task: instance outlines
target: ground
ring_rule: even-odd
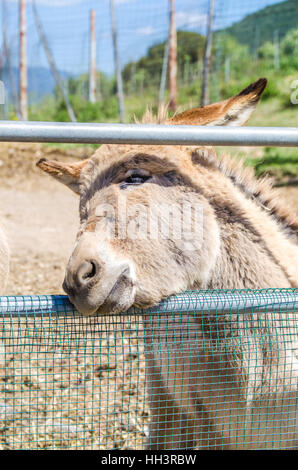
[[[128,329],[128,322],[124,328],[125,334],[118,334],[125,320],[118,318],[109,323],[87,325],[77,320],[60,321],[50,325],[47,320],[28,321],[5,323],[0,332],[6,348],[5,354],[0,342],[0,449],[26,448],[120,448],[125,449],[140,448],[148,432],[149,415],[145,399],[144,380],[144,358],[141,339],[136,336],[142,327]],[[7,295],[42,294],[62,294],[62,284],[65,266],[73,246],[78,225],[78,197],[69,190],[43,173],[35,167],[36,161],[42,157],[72,160],[89,156],[93,149],[76,147],[70,148],[25,144],[11,144],[1,143],[0,148],[0,215],[11,246],[11,270],[6,291]],[[281,196],[288,200],[294,211],[298,212],[298,186],[279,188]]]
[[[47,294],[62,293],[62,285],[64,269],[74,243],[78,222],[78,197],[65,187],[43,174],[35,165],[36,161],[43,156],[59,159],[72,159],[84,156],[80,150],[75,148],[73,152],[63,151],[63,154],[55,148],[29,144],[1,144],[0,159],[0,213],[11,249],[11,271],[6,290],[6,294]]]

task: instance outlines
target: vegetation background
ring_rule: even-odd
[[[294,104],[293,97],[298,101],[298,81],[295,92],[295,80],[298,80],[298,0],[287,0],[267,7],[247,16],[229,27],[214,32],[211,59],[211,72],[209,85],[211,102],[223,100],[235,94],[260,77],[267,77],[268,85],[256,112],[248,125],[263,126],[287,126],[298,127],[298,104]],[[145,55],[135,62],[127,63],[122,69],[127,122],[133,122],[135,118],[141,118],[148,105],[156,113],[159,105],[159,91],[164,54],[166,45],[164,41],[151,46]],[[97,103],[89,102],[89,73],[70,76],[61,73],[70,103],[79,122],[118,122],[119,118],[116,81],[115,76],[97,71]],[[178,30],[177,38],[178,50],[178,111],[200,105],[204,53],[205,49],[205,36],[192,31]],[[245,159],[246,163],[254,167],[257,175],[268,173],[274,176],[278,184],[297,184],[298,176],[298,162],[296,149],[236,149],[230,148],[231,152]],[[29,119],[39,121],[69,121],[68,113],[60,90],[56,87],[53,92],[48,92],[35,100],[30,100]],[[9,110],[9,118],[18,119],[12,105]],[[165,102],[169,101],[166,91]]]

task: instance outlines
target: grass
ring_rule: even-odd
[[[293,184],[298,182],[298,155],[296,149],[282,148],[265,148],[263,157],[261,159],[249,158],[246,159],[246,164],[254,167],[257,176],[261,176],[268,174],[272,176],[280,183],[285,182]]]
[[[48,143],[43,143],[43,145],[47,147],[51,147],[58,148],[63,151],[63,150],[80,149],[86,149],[86,148],[95,150],[100,146],[96,144],[88,144],[64,143],[60,143],[50,142]]]
[[[248,124],[250,126],[257,126],[280,127],[298,127],[298,105],[292,105],[287,107],[283,106],[280,99],[276,98],[272,98],[271,100],[260,102],[256,110],[253,115]]]

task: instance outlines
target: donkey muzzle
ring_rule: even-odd
[[[119,273],[116,277],[108,275],[105,270],[98,261],[92,259],[84,261],[75,269],[68,268],[63,284],[63,288],[70,300],[75,306],[78,311],[84,315],[92,315],[96,313],[102,314],[117,313],[127,310],[134,302],[135,294],[135,282],[131,266],[126,264],[119,267]]]

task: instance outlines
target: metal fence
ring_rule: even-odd
[[[298,289],[272,289],[268,290],[202,291],[184,293],[170,298],[156,307],[146,310],[131,309],[124,314],[83,318],[77,314],[65,296],[44,296],[4,297],[0,298],[0,384],[0,449],[142,449],[148,441],[151,422],[156,420],[162,402],[162,410],[168,410],[167,424],[160,417],[155,435],[162,448],[176,449],[190,447],[190,435],[196,448],[298,448],[297,435],[298,418],[297,413],[298,346],[297,335]],[[183,388],[187,393],[180,397],[181,409],[171,415],[174,394],[180,394]],[[158,369],[168,382],[161,384]],[[168,394],[161,394],[161,386],[168,390]],[[171,437],[165,440],[166,426]]]
[[[297,434],[298,326],[296,315],[298,308],[298,288],[246,291],[198,291],[177,295],[148,310],[131,309],[123,314],[84,318],[76,314],[66,297],[56,296],[0,297],[0,449],[141,449],[146,446],[173,449],[189,447],[227,449],[265,448],[270,449],[298,448]],[[265,145],[298,146],[298,133],[296,128],[216,128],[88,124],[20,123],[0,122],[0,141],[23,141],[92,142],[209,145]],[[173,408],[173,400],[181,404],[178,410]],[[155,423],[154,435],[149,429]]]
[[[101,112],[95,116],[95,121],[115,119],[115,115],[105,112],[107,107],[113,107],[113,101],[105,101],[115,96],[114,75],[115,71],[110,0],[27,0],[27,46],[24,61],[27,65],[29,112],[38,120],[49,117],[52,121],[51,113],[55,107],[59,108],[60,96],[57,92],[57,85],[60,81],[69,97],[75,95],[76,101],[71,104],[79,113],[78,98],[83,102],[89,100],[89,88],[88,79],[93,37],[97,47],[93,55],[96,89],[96,99],[103,102]],[[274,68],[277,73],[289,61],[295,64],[294,53],[287,51],[287,35],[297,28],[295,0],[253,0],[240,2],[236,0],[216,0],[213,25],[214,38],[212,52],[212,76],[210,82],[211,99],[216,102],[226,96],[227,83],[239,82],[244,70],[255,77],[259,74],[260,65],[266,64],[267,71]],[[117,30],[120,68],[124,78],[124,94],[126,98],[127,113],[139,112],[139,107],[130,102],[131,97],[141,97],[149,89],[150,102],[157,104],[162,78],[162,73],[169,30],[169,0],[153,0],[146,2],[139,0],[114,0],[115,12],[115,26]],[[209,8],[209,0],[176,0],[176,24],[178,32],[178,82],[180,87],[201,83],[203,67],[204,42],[207,31]],[[19,115],[18,95],[20,76],[19,54],[20,48],[19,1],[2,0],[0,7],[0,22],[3,26],[0,41],[0,78],[4,81],[7,92],[7,106],[2,108],[5,117]],[[96,21],[93,34],[90,17],[93,11]],[[62,120],[57,110],[54,120]],[[252,21],[250,14],[257,13]],[[55,64],[56,73],[50,64]],[[194,33],[191,39],[188,33]]]
[[[279,146],[298,147],[298,127],[229,127],[207,126],[171,126],[167,125],[127,124],[64,123],[42,122],[24,122],[0,121],[0,141],[21,142],[46,142],[91,143],[97,144],[108,143],[164,145],[215,145],[228,146],[232,145],[251,146]]]

